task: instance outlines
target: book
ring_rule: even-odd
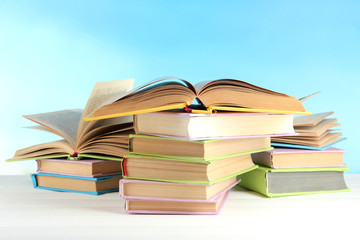
[[[301,103],[297,98],[281,93],[273,91],[253,85],[244,81],[233,79],[220,79],[212,81],[204,81],[199,83],[194,86],[188,81],[174,77],[165,77],[154,80],[127,93],[120,94],[97,108],[89,115],[84,119],[88,121],[130,115],[176,109],[186,109],[196,112],[197,110],[193,109],[189,109],[189,105],[195,101],[205,108],[208,113],[215,111],[229,111],[272,112],[306,114],[312,114],[305,110]]]
[[[335,148],[329,148],[322,151],[314,150],[295,149],[287,148],[275,148],[275,149],[268,151],[261,152],[252,154],[253,163],[272,168],[299,168],[312,167],[310,168],[319,167],[335,167],[346,166],[343,161],[343,153],[346,151],[341,149]]]
[[[160,112],[156,113],[150,113],[134,115],[134,129],[137,134],[161,136],[186,140],[204,140],[211,139],[234,138],[244,137],[242,138],[257,137],[272,136],[276,135],[281,136],[296,135],[293,126],[293,115],[289,114],[252,113],[219,113],[210,115],[206,114],[178,113],[168,112]]]
[[[98,177],[85,177],[65,175],[58,174],[42,173],[35,173],[31,175],[34,188],[64,192],[69,192],[82,193],[94,195],[98,195],[110,192],[117,192],[119,188],[119,181],[121,178],[120,174]]]
[[[165,200],[141,199],[126,199],[125,204],[126,213],[154,214],[194,214],[199,215],[218,214],[227,198],[229,190],[221,195],[216,199],[209,201],[210,200],[198,201],[175,201]]]
[[[325,118],[333,114],[333,112],[325,112],[323,113],[319,113],[308,116],[302,116],[294,118],[294,128],[298,135],[294,136],[276,136],[272,138],[272,145],[278,147],[301,148],[307,149],[322,150],[331,146],[335,143],[343,140],[342,133],[332,127],[340,126],[340,123],[338,123],[336,118]]]
[[[344,172],[350,169],[346,167],[333,167],[311,168],[296,168],[274,169],[261,166],[254,170],[241,175],[241,181],[239,185],[269,197],[293,196],[297,195],[314,194],[321,193],[342,192],[351,191],[346,185],[344,178]]]
[[[132,88],[133,78],[126,80],[102,82],[96,84],[89,98],[84,110],[78,109],[65,110],[39,114],[25,115],[23,117],[39,125],[29,128],[41,130],[55,134],[63,138],[62,140],[55,141],[36,145],[18,150],[13,157],[9,161],[32,159],[53,158],[68,158],[73,157],[82,158],[99,158],[103,159],[108,155],[108,159],[117,160],[128,153],[128,137],[133,131],[132,117],[124,117],[88,122],[83,122],[83,117],[88,114],[91,109],[113,97],[113,95],[128,91]]]
[[[122,173],[121,165],[121,161],[117,161],[88,159],[84,159],[77,161],[72,160],[56,159],[37,159],[37,172],[59,174],[66,175],[79,176],[90,177],[94,177],[118,174]]]
[[[216,199],[225,192],[227,191],[241,181],[233,177],[210,185],[194,184],[174,183],[154,181],[123,179],[120,180],[119,189],[120,197],[127,199],[141,199],[146,198],[150,200],[169,200],[188,201],[207,200],[211,201]]]
[[[271,146],[270,137],[242,138],[223,139],[205,140],[192,141],[169,138],[137,134],[135,135],[131,134],[130,136],[129,149],[130,153],[147,155],[152,156],[183,158],[201,159],[208,160],[216,158],[224,158],[222,157],[240,153],[249,153],[255,151],[264,151],[273,149]]]
[[[218,159],[211,161],[188,159],[184,160],[172,158],[167,158],[153,157],[145,155],[140,155],[130,154],[123,159],[123,178],[159,181],[184,183],[209,185],[241,174],[245,172],[250,171],[257,167],[252,161],[250,154],[237,155],[221,159]]]

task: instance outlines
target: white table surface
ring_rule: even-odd
[[[228,199],[219,215],[202,216],[198,215],[131,215],[124,212],[124,200],[120,199],[117,193],[110,193],[98,196],[82,194],[57,192],[32,188],[30,176],[0,176],[0,239],[107,239],[235,239],[336,239],[360,239],[360,175],[353,175],[347,174],[345,179],[352,192],[320,194],[290,197],[274,198],[266,198],[256,193],[237,187],[231,191]]]

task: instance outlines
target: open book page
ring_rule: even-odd
[[[121,132],[133,129],[133,125],[130,121],[126,123],[116,122],[117,119],[122,119],[120,118],[110,118],[112,119],[98,120],[93,122],[100,122],[102,121],[106,124],[102,125],[95,125],[88,131],[84,131],[77,143],[77,149],[81,149],[83,144],[88,143],[89,143],[94,140],[99,138],[103,138],[115,131]],[[112,123],[108,120],[113,120]]]
[[[58,135],[54,130],[50,129],[40,125],[36,125],[38,126],[33,126],[23,127],[29,129],[33,129],[47,132],[52,133]]]
[[[126,97],[130,97],[133,95],[138,94],[145,91],[167,85],[172,82],[179,82],[184,85],[190,89],[195,93],[195,90],[191,83],[185,80],[181,79],[177,77],[161,77],[163,78],[158,78],[143,85],[130,91],[118,94],[112,98],[110,98],[105,102],[101,105],[99,107],[107,105],[119,100],[120,100]]]
[[[247,89],[255,91],[261,93],[271,94],[275,95],[286,96],[288,95],[281,93],[257,86],[244,81],[233,79],[219,79],[217,80],[207,81],[203,81],[196,84],[195,87],[196,90],[198,95],[202,95],[201,94],[205,89],[209,87],[213,88],[222,87],[229,87],[233,88],[233,90],[241,91],[245,91]]]
[[[12,160],[23,159],[31,159],[40,158],[48,156],[62,155],[67,154],[72,154],[74,150],[71,147],[67,141],[63,140],[59,140],[59,141],[50,142],[36,145],[28,147],[23,149],[17,150]]]
[[[333,114],[335,112],[325,112],[321,113],[314,114],[307,116],[303,116],[295,117],[294,120],[294,127],[307,126],[314,126],[321,122],[324,119],[329,116]]]
[[[322,92],[319,91],[317,92],[316,92],[307,96],[303,97],[298,100],[301,102],[303,102],[309,99],[310,98],[311,98],[316,95]]]
[[[147,110],[152,109],[149,111],[159,111],[173,109],[179,105],[184,106],[189,99],[193,100],[195,96],[195,88],[188,82],[179,78],[173,77],[163,77],[147,83],[131,91],[121,94],[114,98],[107,101],[100,107],[85,118],[85,121],[88,121],[113,117],[130,115],[148,112]],[[170,106],[171,104],[171,108],[166,108]]]
[[[69,110],[65,110],[53,112],[39,114],[25,115],[23,117],[27,118],[27,119],[39,124],[44,127],[48,128],[50,132],[52,132],[64,138],[69,143],[72,148],[75,148],[76,140],[76,134],[78,127],[82,114],[82,109],[73,109]]]
[[[96,83],[86,105],[81,118],[82,120],[86,116],[90,115],[94,110],[100,107],[105,103],[111,101],[115,101],[119,95],[123,94],[131,90],[133,86],[134,79],[126,79],[124,80],[119,80],[102,82]],[[81,120],[78,128],[77,137],[78,139],[84,129],[90,122],[85,122]]]

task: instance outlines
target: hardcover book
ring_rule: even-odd
[[[129,149],[130,153],[159,157],[185,159],[190,158],[188,159],[210,160],[238,154],[246,154],[254,152],[264,151],[273,149],[271,146],[270,137],[244,138],[220,139],[191,141],[178,139],[144,135],[130,135]]]
[[[257,164],[272,168],[291,168],[314,167],[337,167],[346,166],[343,161],[343,153],[346,151],[341,149],[335,148],[329,148],[325,150],[321,151],[315,150],[293,149],[289,148],[275,148],[275,149],[268,151],[256,153],[252,154],[252,158],[255,164]]]
[[[172,182],[209,185],[241,174],[245,172],[253,170],[257,167],[252,161],[250,154],[238,155],[212,161],[202,161],[191,159],[183,159],[167,158],[153,157],[145,155],[140,155],[130,154],[123,159],[123,177],[131,179],[150,180],[157,181]]]
[[[216,199],[225,192],[229,190],[238,183],[241,181],[234,177],[209,185],[196,184],[174,183],[154,181],[123,179],[120,180],[119,188],[119,192],[121,197],[127,199],[141,199],[145,198],[153,200],[190,201],[200,201],[207,200],[212,201]]]
[[[98,160],[94,160],[84,159],[77,161],[72,160],[54,159],[38,159],[37,162],[38,172],[58,174],[67,175],[79,176],[90,177],[95,177],[108,175],[121,174],[122,172],[121,165],[121,161]]]
[[[134,127],[137,134],[161,136],[186,140],[203,140],[212,139],[260,137],[273,136],[286,136],[297,135],[294,130],[293,125],[293,115],[289,114],[252,113],[229,113],[201,114],[166,112],[160,112],[156,113],[150,113],[134,115]]]
[[[323,193],[342,192],[351,191],[346,185],[344,178],[344,172],[350,169],[346,167],[334,167],[312,168],[297,168],[275,169],[260,166],[259,168],[241,175],[241,181],[239,185],[269,197],[294,196],[299,195]]]
[[[145,198],[143,199],[126,199],[125,206],[126,212],[130,213],[151,214],[186,214],[203,215],[218,214],[227,198],[229,190],[221,195],[216,199],[209,201],[210,200],[196,201],[180,201],[158,200],[153,200]]]
[[[82,193],[94,195],[98,195],[110,192],[117,192],[119,189],[119,181],[121,177],[119,174],[100,177],[86,177],[66,175],[45,173],[35,173],[31,175],[34,188],[64,192],[69,192]]]

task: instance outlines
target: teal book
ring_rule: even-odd
[[[254,191],[269,197],[275,197],[290,196],[321,193],[344,192],[351,191],[346,185],[344,177],[344,172],[350,169],[346,167],[332,167],[310,168],[296,168],[274,169],[261,166],[254,170],[241,175],[241,181],[239,185],[250,190]]]
[[[110,192],[117,192],[119,188],[119,182],[121,178],[121,174],[111,175],[99,177],[90,177],[76,176],[56,174],[46,173],[35,173],[31,175],[34,188],[56,191],[65,192],[71,192],[88,194],[93,195],[98,195]]]

